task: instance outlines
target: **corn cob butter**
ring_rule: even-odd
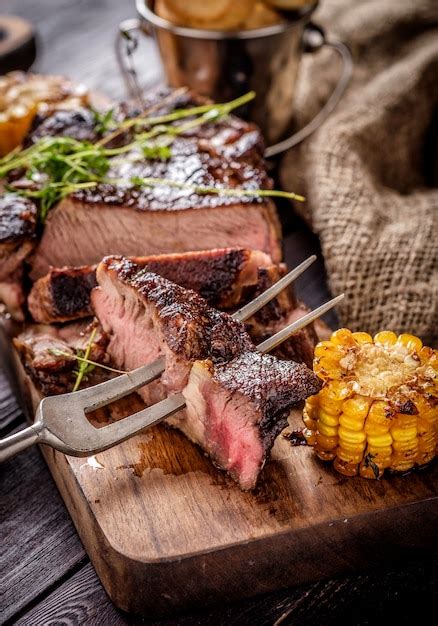
[[[314,371],[325,383],[318,394],[307,399],[304,410],[305,438],[322,460],[333,461],[335,468],[344,475],[352,476],[359,475],[366,478],[379,478],[386,469],[404,472],[416,466],[424,466],[437,455],[438,406],[437,351],[424,346],[418,337],[408,334],[397,335],[389,331],[380,332],[373,338],[367,333],[340,329],[333,333],[329,341],[322,341],[315,348]]]

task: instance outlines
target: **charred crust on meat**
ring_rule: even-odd
[[[37,207],[31,200],[12,193],[6,193],[0,196],[0,246],[4,244],[19,244],[33,238],[35,234],[37,222]]]
[[[34,119],[30,130],[24,142],[24,147],[28,147],[44,137],[69,137],[81,141],[95,142],[98,138],[95,128],[96,124],[94,115],[90,109],[84,107],[73,110],[56,110],[48,115],[38,114]]]
[[[181,255],[178,263],[174,262],[165,262],[165,258],[148,261],[147,270],[158,274],[177,284],[184,285],[189,277],[192,289],[198,293],[213,306],[217,306],[231,294],[240,273],[245,263],[249,259],[250,251],[242,248],[233,248],[231,249]]]
[[[54,395],[71,391],[76,378],[77,362],[75,355],[77,349],[86,347],[90,327],[87,322],[69,324],[60,328],[44,325],[29,325],[18,336],[14,338],[13,342],[28,375],[44,395]],[[106,350],[109,338],[99,327],[92,347],[90,358],[95,361],[102,363],[106,361]],[[108,377],[106,372],[97,368],[83,384],[87,386],[97,383]]]
[[[90,306],[90,298],[91,290],[97,285],[95,272],[61,272],[53,271],[51,278],[51,291],[52,299],[55,304],[56,313],[62,317],[64,316],[69,317],[76,311],[88,311]]]
[[[262,439],[267,449],[271,447],[273,441],[287,424],[287,418],[292,407],[310,395],[316,394],[322,388],[322,383],[306,365],[288,361],[282,361],[273,356],[264,354],[254,351],[245,351],[224,364],[215,364],[213,378],[218,384],[233,393],[239,393],[251,399],[254,405],[260,412],[261,416],[260,427],[262,434]]]

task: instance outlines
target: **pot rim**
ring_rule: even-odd
[[[295,14],[297,16],[293,19],[288,19],[286,22],[261,28],[241,31],[226,31],[194,28],[179,26],[157,15],[149,6],[151,0],[135,0],[136,4],[136,9],[142,20],[148,24],[152,24],[156,28],[170,32],[176,35],[194,39],[215,40],[238,40],[257,39],[271,36],[283,33],[309,21],[309,18],[316,8],[318,4],[318,0],[309,0],[309,4]]]

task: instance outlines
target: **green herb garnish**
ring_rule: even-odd
[[[143,187],[165,186],[179,189],[188,190],[199,195],[206,195],[210,194],[236,197],[240,196],[255,197],[278,197],[297,200],[298,201],[305,201],[304,197],[295,193],[277,190],[262,189],[224,188],[200,185],[195,185],[163,178],[151,178],[133,177],[129,180],[134,186]],[[123,181],[113,179],[112,184],[121,184]]]
[[[123,370],[116,369],[89,359],[97,329],[98,328],[94,328],[90,335],[90,337],[85,350],[79,349],[73,354],[64,351],[56,348],[50,348],[49,352],[55,356],[60,356],[77,359],[78,363],[78,367],[76,371],[76,379],[72,390],[73,392],[78,390],[81,384],[83,379],[97,367],[114,373],[121,374],[127,373]]]
[[[130,160],[155,159],[166,160],[170,158],[175,137],[202,125],[228,116],[232,110],[252,100],[256,94],[251,92],[225,104],[208,104],[187,109],[178,109],[169,114],[155,117],[142,116],[122,122],[113,132],[94,144],[65,137],[44,137],[27,149],[12,152],[0,161],[0,179],[7,177],[10,172],[24,170],[30,186],[20,181],[10,183],[6,189],[20,195],[40,200],[39,220],[44,223],[50,209],[66,196],[83,189],[92,189],[100,184],[146,186],[164,186],[186,190],[199,194],[212,194],[229,196],[266,197],[280,197],[302,201],[303,197],[290,192],[264,189],[230,189],[179,182],[162,178],[149,178],[133,177],[130,181],[108,178],[111,163],[130,152]],[[112,110],[105,113],[94,112],[99,132],[106,132],[116,124]],[[106,147],[110,140],[129,128],[134,130],[134,138],[129,143],[115,148]],[[178,125],[178,120],[187,120]]]
[[[102,112],[91,107],[91,109],[94,119],[95,126],[93,127],[98,134],[103,135],[108,132],[113,131],[117,128],[118,125],[114,117],[114,109],[112,108]]]
[[[93,371],[95,367],[95,364],[89,362],[89,357],[97,330],[95,327],[92,331],[87,345],[85,351],[78,349],[75,356],[79,360],[76,379],[73,388],[73,392],[78,390],[84,377]]]

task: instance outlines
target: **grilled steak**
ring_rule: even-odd
[[[182,286],[194,290],[207,300],[209,304],[221,309],[233,309],[242,301],[243,295],[255,290],[259,281],[259,270],[273,265],[270,257],[264,253],[239,248],[224,249],[130,258],[135,264]],[[93,315],[90,298],[91,289],[96,286],[95,266],[83,266],[76,268],[65,267],[60,269],[52,268],[47,275],[36,281],[29,296],[28,303],[29,309],[35,321],[43,323],[61,322]]]
[[[233,310],[243,305],[276,282],[284,272],[283,266],[273,265],[269,256],[261,252],[233,248],[228,249],[131,258],[140,268],[145,268],[203,296],[210,305],[223,310]],[[57,323],[93,315],[90,297],[91,289],[96,285],[95,266],[76,268],[51,269],[49,273],[35,283],[28,299],[28,307],[35,321],[42,323]],[[257,344],[308,311],[296,301],[291,287],[258,312],[246,325],[253,342]],[[297,333],[274,351],[277,356],[305,363],[311,367],[317,338],[312,326]]]
[[[22,286],[22,273],[23,263],[35,246],[35,234],[37,222],[37,209],[34,203],[27,199],[19,197],[14,194],[6,193],[0,196],[0,301],[5,303],[10,313],[18,319],[23,319],[22,308],[24,301]]]
[[[91,330],[89,322],[82,322],[69,324],[61,328],[45,325],[30,325],[13,340],[26,370],[34,382],[44,395],[51,395],[71,391],[75,381],[78,362],[74,355],[79,351],[84,351],[88,344]],[[107,337],[99,328],[94,339],[90,355],[90,359],[97,362],[105,363],[107,359],[106,353]],[[96,368],[84,382],[84,386],[94,384],[107,377],[107,373]]]
[[[200,194],[193,189],[184,189],[167,186],[137,187],[130,180],[137,178],[164,178],[178,184],[224,188],[269,188],[273,184],[267,175],[263,158],[263,147],[260,133],[256,127],[231,116],[226,120],[204,125],[173,139],[171,157],[166,160],[139,158],[138,152],[128,153],[121,159],[114,159],[107,178],[127,181],[116,186],[103,184],[94,189],[81,190],[66,198],[50,213],[33,261],[32,279],[46,275],[50,267],[89,265],[99,262],[107,253],[135,256],[229,247],[241,247],[261,250],[271,255],[274,262],[281,260],[280,229],[275,207],[271,201],[252,196]],[[174,101],[169,93],[163,100],[162,113],[193,104],[194,97],[188,94],[184,102],[179,95]]]
[[[84,107],[76,110],[55,110],[49,115],[45,115],[39,114],[34,118],[30,132],[24,142],[24,147],[28,147],[44,137],[51,136],[71,137],[80,141],[88,141],[93,142],[98,138],[95,129],[95,117],[92,111]]]
[[[285,427],[291,407],[320,389],[320,383],[316,376],[304,365],[258,353],[242,325],[226,314],[211,308],[200,296],[148,271],[142,270],[128,259],[109,257],[99,264],[97,271],[98,288],[92,292],[93,306],[105,332],[109,335],[108,351],[116,367],[130,370],[161,357],[165,357],[166,367],[160,380],[138,391],[148,405],[171,393],[181,391],[186,398],[187,408],[169,421],[205,450],[219,466],[227,470],[244,490],[253,487],[276,436]]]
[[[64,267],[59,269],[51,268],[48,274],[34,283],[28,298],[28,307],[33,319],[37,322],[47,324],[64,322],[93,316],[90,297],[91,291],[96,285],[95,266],[83,266],[75,268]]]

